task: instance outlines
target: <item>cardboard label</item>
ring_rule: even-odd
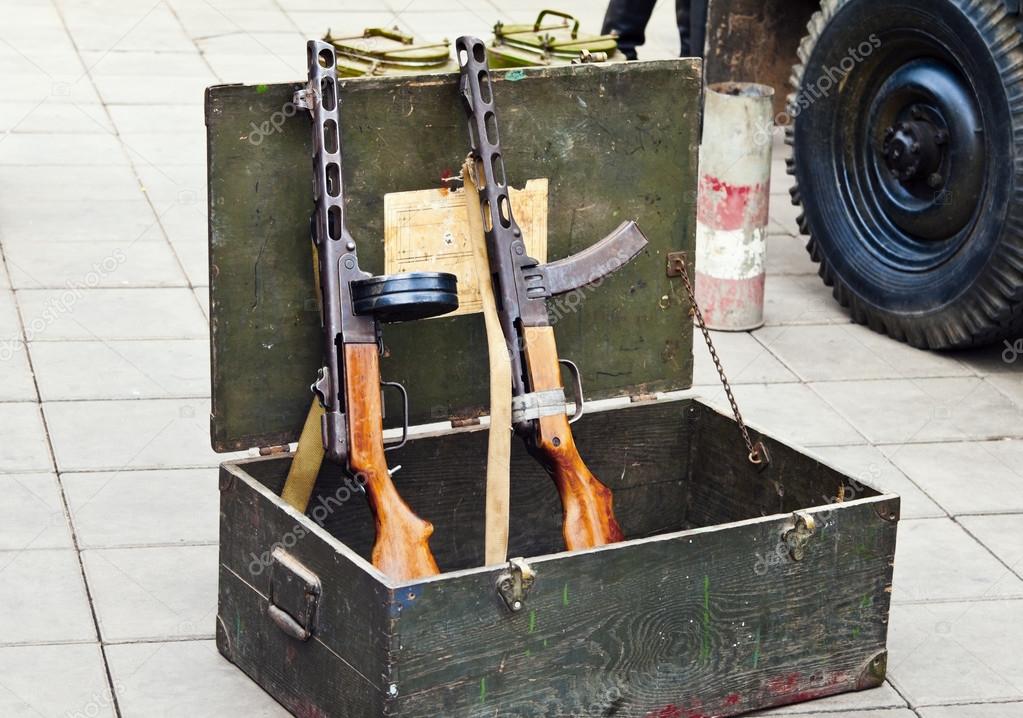
[[[459,310],[442,316],[451,316],[480,313],[482,309],[478,278],[474,266],[464,190],[434,189],[387,194],[384,199],[385,219],[385,275],[417,271],[449,272],[458,276]],[[509,193],[514,216],[521,229],[529,255],[541,263],[547,262],[548,179],[530,179],[523,190],[511,188]]]

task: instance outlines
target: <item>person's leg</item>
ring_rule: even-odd
[[[680,37],[680,46],[681,56],[686,57],[703,57],[706,34],[707,12],[708,0],[676,0],[676,11],[677,21]]]
[[[690,49],[692,56],[703,57],[705,52],[705,46],[707,29],[708,11],[708,0],[691,0],[690,27]]]
[[[613,31],[618,33],[618,49],[629,59],[634,61],[637,57],[636,48],[645,42],[645,28],[652,14],[656,0],[610,0],[606,13],[602,29],[602,34],[607,34]]]

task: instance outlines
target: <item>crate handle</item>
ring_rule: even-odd
[[[579,27],[579,20],[572,15],[561,11],[546,9],[540,12],[535,23],[533,28],[534,32],[539,32],[541,28],[543,18],[548,15],[562,18],[573,23],[571,34],[572,40],[577,39]]]
[[[300,641],[308,640],[314,632],[318,603],[321,592],[321,583],[318,576],[284,549],[277,547],[271,553],[270,575],[268,597],[268,615],[277,627],[290,637]]]

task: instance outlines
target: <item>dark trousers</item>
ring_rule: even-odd
[[[656,0],[610,0],[604,21],[602,33],[617,31],[619,38],[618,42],[619,48],[628,59],[636,59],[636,47],[645,43],[645,29],[652,15]],[[676,0],[676,14],[681,43],[681,57],[703,56],[706,31],[708,0]]]

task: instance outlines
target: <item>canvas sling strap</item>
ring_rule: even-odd
[[[511,369],[507,346],[500,323],[492,284],[477,183],[471,158],[466,160],[462,170],[469,228],[469,238],[473,252],[474,268],[478,278],[487,339],[490,376],[490,418],[485,503],[485,565],[505,563],[507,559],[510,515],[510,456],[512,435],[511,426]]]
[[[318,399],[314,396],[300,436],[297,448],[281,495],[283,500],[300,512],[305,513],[313,492],[325,453],[322,436],[321,423],[324,410]],[[318,257],[316,248],[313,243],[312,248],[313,267],[318,306],[322,306],[319,285]]]

